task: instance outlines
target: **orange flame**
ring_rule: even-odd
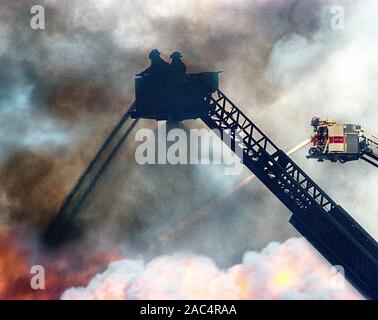
[[[14,228],[9,228],[4,230],[0,230],[0,300],[19,299],[36,299],[40,300],[51,299],[59,299],[63,291],[72,286],[85,285],[95,275],[99,272],[105,270],[109,262],[121,257],[113,252],[108,253],[94,252],[80,252],[76,249],[65,248],[61,250],[53,255],[49,255],[41,251],[38,245],[28,242],[20,236],[19,230],[16,232]],[[33,290],[31,286],[31,280],[34,275],[31,272],[32,265],[40,265],[44,267],[45,271],[45,289]]]

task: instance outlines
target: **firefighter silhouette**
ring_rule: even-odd
[[[182,109],[189,108],[193,101],[194,97],[192,92],[189,93],[186,80],[186,66],[181,60],[183,56],[180,52],[176,51],[171,54],[172,63],[169,64],[161,58],[160,52],[156,49],[155,49],[150,52],[149,57],[151,61],[151,65],[146,70],[136,75],[142,77],[141,81],[138,82],[141,89],[145,92],[144,97],[147,101],[154,101],[154,103],[150,104],[152,112],[160,114],[172,114],[179,113]]]
[[[186,71],[186,66],[183,62],[182,59],[183,57],[181,53],[177,51],[176,51],[172,53],[170,57],[172,60],[170,66],[170,72],[173,77],[181,76],[185,75]]]
[[[316,116],[311,119],[311,124],[314,128],[314,134],[312,138],[314,147],[314,148],[316,148],[311,151],[315,153],[318,152],[323,152],[326,146],[328,138],[328,127],[336,124],[334,120],[324,119],[322,120],[318,117]]]
[[[328,131],[326,127],[319,127],[316,133],[315,137],[317,141],[317,148],[321,151],[323,151],[325,146],[328,134],[327,131]]]
[[[158,49],[154,49],[150,52],[149,57],[150,61],[151,59],[151,65],[145,70],[138,74],[136,75],[139,76],[151,76],[157,78],[161,77],[165,77],[168,75],[170,67],[168,63],[161,58],[161,54]]]

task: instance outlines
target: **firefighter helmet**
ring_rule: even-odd
[[[315,127],[317,127],[319,125],[320,119],[319,117],[315,116],[311,119],[311,125]]]
[[[176,58],[180,59],[178,58],[183,58],[182,54],[180,52],[177,51],[173,52],[170,56],[170,58],[174,59]]]
[[[149,57],[150,59],[154,59],[155,58],[160,57],[161,54],[158,49],[154,49],[150,52]]]

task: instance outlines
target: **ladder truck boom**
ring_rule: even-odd
[[[201,119],[212,129],[221,130],[222,134],[229,134],[235,143],[231,149],[241,148],[244,154],[243,162],[293,214],[289,222],[333,265],[338,265],[344,268],[346,278],[365,296],[372,299],[378,299],[378,244],[342,207],[338,205],[283,152],[232,103],[219,89],[210,99],[210,113]]]

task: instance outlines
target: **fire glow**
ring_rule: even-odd
[[[282,244],[272,243],[260,252],[247,252],[244,256],[243,263],[234,266],[226,270],[219,269],[212,260],[204,257],[187,255],[162,256],[145,265],[142,261],[132,260],[123,260],[111,263],[105,272],[94,277],[87,287],[80,287],[67,290],[63,295],[62,299],[201,299],[338,299],[361,299],[360,295],[346,283],[340,275],[333,272],[331,267],[309,247],[304,239],[291,239]]]
[[[109,262],[120,258],[120,256],[111,252],[106,253],[94,252],[86,254],[80,253],[80,250],[64,248],[57,253],[52,254],[42,253],[37,244],[32,244],[29,238],[28,242],[20,236],[19,228],[16,233],[11,227],[10,229],[0,229],[0,300],[23,300],[36,299],[40,300],[53,299],[59,299],[63,291],[70,286],[81,285],[85,285],[95,274],[104,270]],[[31,267],[37,264],[45,267],[45,289],[41,290],[33,290],[31,286],[31,280],[33,276],[31,273]]]
[[[311,249],[303,239],[291,239],[282,244],[272,243],[260,252],[248,252],[244,255],[243,262],[226,270],[219,269],[211,259],[199,256],[184,254],[158,257],[147,264],[139,260],[126,259],[120,260],[120,256],[114,253],[101,253],[91,250],[84,254],[82,250],[70,249],[65,248],[52,255],[42,254],[37,246],[23,240],[19,233],[11,229],[7,229],[0,232],[0,299],[93,299],[100,300],[123,299],[296,299],[361,299],[360,295],[346,283],[343,287],[335,286],[340,276],[333,273],[329,265]],[[33,290],[30,285],[31,278],[30,269],[35,263],[45,266],[46,290]]]

